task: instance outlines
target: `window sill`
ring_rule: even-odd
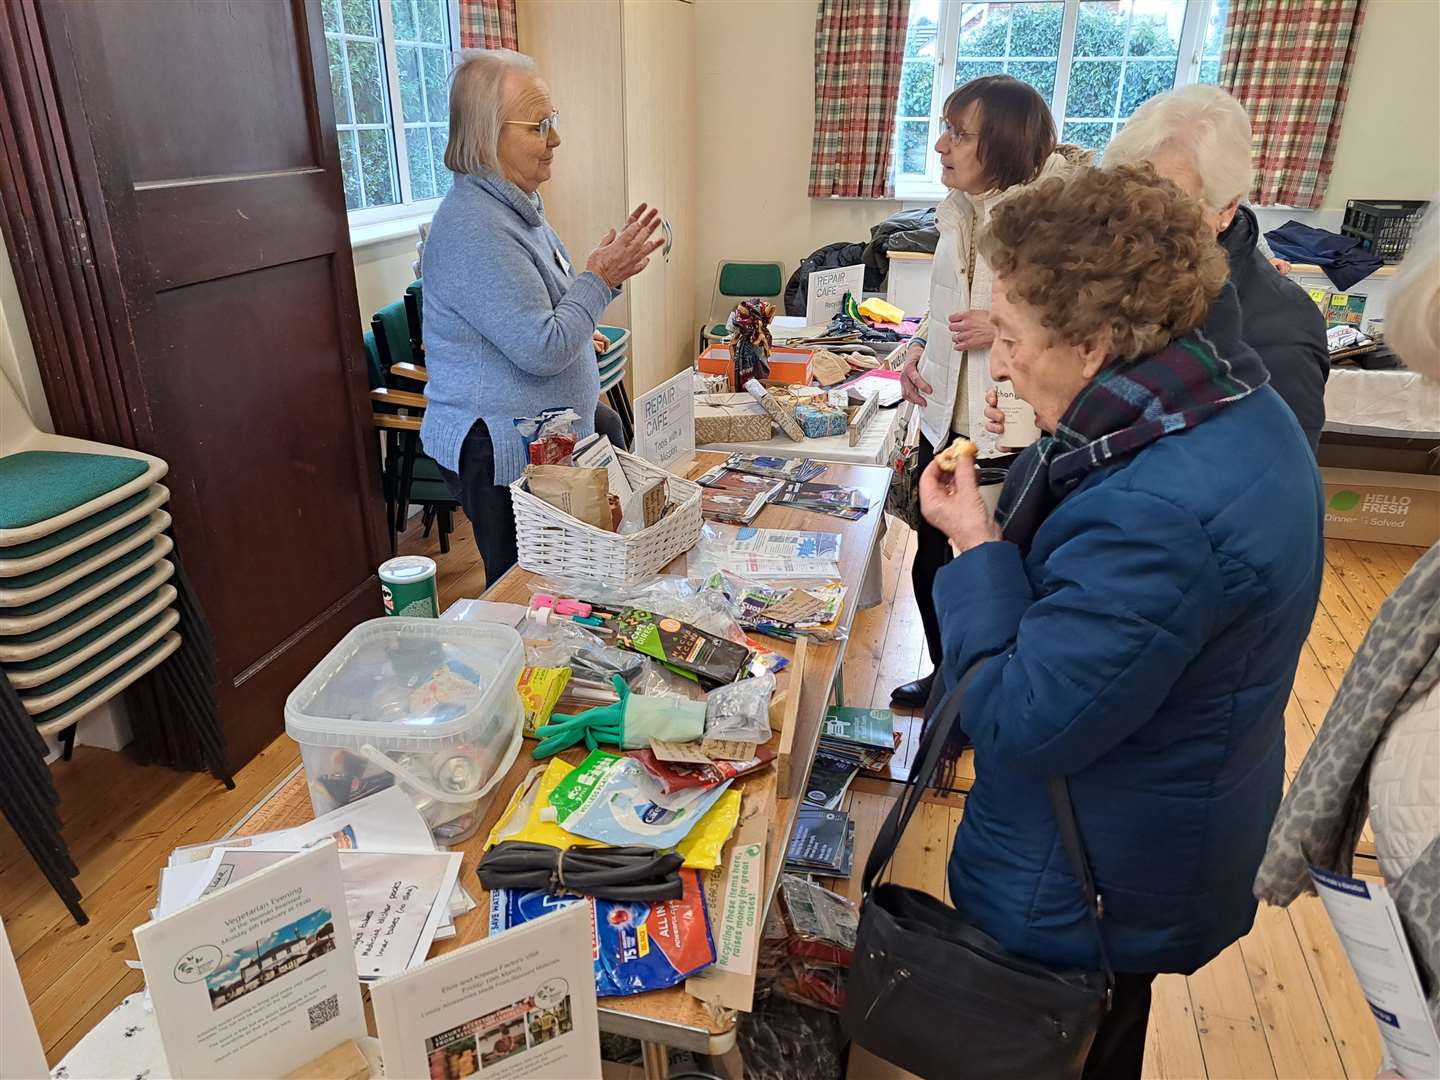
[[[349,230],[352,249],[360,249],[408,237],[418,242],[419,236],[418,230],[420,225],[427,223],[432,219],[435,210],[431,209],[420,213],[375,223],[351,226]]]
[[[895,184],[895,199],[905,202],[923,203],[927,205],[936,205],[948,195],[948,189],[942,185],[924,181],[900,180]]]

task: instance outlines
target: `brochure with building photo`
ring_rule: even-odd
[[[585,1080],[601,1076],[598,1024],[589,905],[576,904],[430,961],[413,971],[372,985],[371,997],[387,1075],[452,1080],[475,1076],[497,1080]]]
[[[439,925],[448,913],[448,899],[456,882],[463,856],[458,852],[392,852],[341,850],[338,855],[358,978],[369,980],[397,974],[425,961]],[[257,849],[220,849],[211,854],[201,896],[222,890],[287,857],[286,852]]]
[[[168,917],[137,927],[134,934],[171,1075],[176,1078],[271,1078],[286,1075],[345,1040],[363,1038],[366,1031],[353,950],[342,947],[349,932],[337,848],[329,844],[289,856]]]

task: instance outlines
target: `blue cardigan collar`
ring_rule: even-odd
[[[528,194],[496,172],[488,169],[463,177],[463,180],[474,184],[511,208],[531,227],[539,227],[544,221],[543,201],[538,193]]]

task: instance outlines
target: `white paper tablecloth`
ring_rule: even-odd
[[[1425,382],[1417,373],[1406,370],[1369,371],[1346,367],[1336,367],[1331,370],[1326,388],[1326,430],[1352,434],[1402,436],[1433,435],[1440,439],[1440,384]]]

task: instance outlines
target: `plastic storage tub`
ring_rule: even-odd
[[[496,786],[516,759],[523,739],[522,706],[515,684],[523,663],[523,644],[515,629],[499,625],[455,623],[422,618],[386,617],[364,622],[349,632],[290,694],[285,705],[286,732],[299,744],[314,811],[318,815],[397,783],[411,796],[440,844],[454,844],[474,834],[494,796]]]

